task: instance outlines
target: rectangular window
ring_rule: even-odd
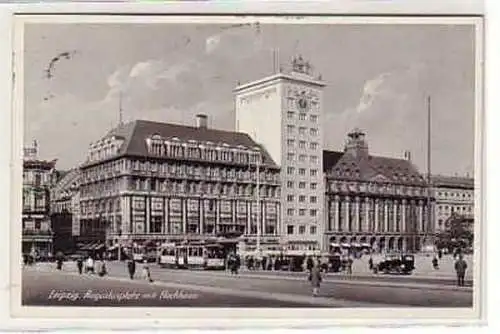
[[[294,234],[294,226],[292,225],[287,225],[287,234],[290,235]]]
[[[317,197],[315,196],[310,196],[310,203],[314,203],[313,204],[317,203]]]
[[[295,157],[294,153],[288,153],[287,156],[287,160],[289,161],[293,161],[294,159],[294,155]]]
[[[311,128],[310,130],[310,134],[314,136],[318,134],[318,130],[315,128]]]
[[[294,200],[294,196],[292,195],[287,195],[287,201],[289,202],[293,202]]]
[[[294,125],[287,125],[287,130],[288,134],[292,134],[293,133],[295,128]]]
[[[306,118],[306,114],[304,113],[300,113],[299,116],[299,120],[305,120]]]
[[[301,202],[301,203],[305,202],[305,196],[304,195],[300,195],[299,198],[299,202]]]
[[[287,187],[289,188],[293,188],[293,181],[287,181]]]
[[[310,161],[313,163],[317,163],[318,161],[318,157],[316,156],[310,156]]]
[[[306,127],[300,127],[299,129],[299,133],[300,135],[304,135],[306,132]]]
[[[299,234],[305,234],[305,227],[304,225],[300,225],[299,228]]]
[[[306,184],[305,182],[299,182],[299,187],[300,189],[304,189]]]
[[[287,142],[288,147],[289,146],[293,146],[295,141],[293,140],[295,139],[288,139]]]
[[[313,122],[317,122],[318,120],[318,116],[316,115],[310,115],[310,121]]]
[[[306,172],[305,168],[299,168],[299,175],[305,175],[306,173]]]
[[[288,175],[292,175],[294,172],[294,167],[287,167],[287,173]]]
[[[299,214],[300,216],[304,216],[306,211],[305,209],[299,209]]]
[[[317,232],[317,227],[315,226],[310,226],[310,233],[311,235],[315,235]]]
[[[318,147],[318,143],[316,142],[311,142],[310,145],[310,149],[316,150]]]
[[[288,216],[292,216],[294,213],[294,209],[289,208],[288,210],[287,208],[287,214]]]
[[[317,188],[317,183],[311,183],[310,186],[311,189],[314,190]]]
[[[294,117],[294,112],[292,111],[288,111],[287,113],[288,119],[293,119]]]
[[[317,169],[311,169],[310,172],[310,176],[314,177],[317,176]]]
[[[306,142],[304,141],[300,141],[299,144],[299,148],[304,149],[305,149],[306,145]]]
[[[306,155],[300,155],[299,158],[300,163],[301,162],[305,162],[306,158]]]
[[[310,216],[311,216],[315,217],[317,214],[317,210],[315,209],[310,209]]]

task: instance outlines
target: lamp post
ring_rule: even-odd
[[[256,191],[257,213],[257,230],[256,249],[259,255],[260,255],[261,251],[261,246],[260,242],[261,236],[261,218],[260,201],[261,203],[260,196],[260,172],[261,154],[260,149],[259,147],[255,147],[256,167],[256,186],[257,190]]]

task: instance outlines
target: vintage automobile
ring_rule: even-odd
[[[391,274],[411,274],[415,268],[415,260],[413,255],[401,255],[391,255],[387,256],[384,260],[373,266],[373,271],[376,275],[378,273]]]

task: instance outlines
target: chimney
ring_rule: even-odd
[[[411,152],[409,151],[404,151],[404,159],[408,161],[411,161]]]
[[[205,128],[205,130],[208,126],[208,119],[207,115],[203,114],[197,114],[196,117],[196,126],[199,128]]]

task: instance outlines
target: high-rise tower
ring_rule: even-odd
[[[290,68],[268,77],[241,85],[235,88],[236,131],[248,133],[256,142],[264,145],[273,158],[281,167],[281,233],[288,242],[288,248],[297,250],[322,249],[322,237],[324,230],[324,186],[322,168],[323,130],[323,91],[325,84],[320,77],[313,75],[311,65],[300,56],[293,58]]]

